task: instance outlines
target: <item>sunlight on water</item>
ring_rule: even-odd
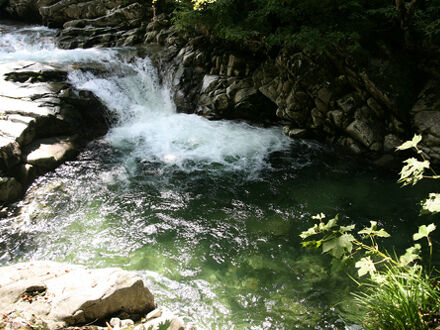
[[[76,160],[65,163],[55,171],[37,179],[10,217],[0,221],[0,264],[29,260],[47,259],[84,264],[93,267],[116,266],[139,272],[145,279],[159,305],[170,308],[199,329],[242,329],[343,328],[349,323],[342,319],[353,307],[350,292],[355,285],[323,255],[300,248],[298,233],[312,225],[310,216],[322,211],[332,215],[339,213],[342,221],[355,222],[360,226],[374,218],[392,229],[396,221],[407,224],[396,236],[397,243],[404,244],[417,224],[417,202],[421,197],[398,187],[393,179],[377,177],[377,173],[314,142],[287,139],[278,128],[261,129],[244,123],[220,121],[212,122],[198,116],[176,113],[167,88],[159,85],[157,74],[149,59],[135,58],[132,49],[116,49],[60,50],[55,47],[53,39],[55,31],[39,27],[15,27],[0,25],[0,63],[21,60],[49,63],[70,69],[69,79],[78,88],[93,91],[107,106],[115,125],[103,139],[91,142]]]

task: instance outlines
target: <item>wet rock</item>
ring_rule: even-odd
[[[403,142],[400,138],[393,134],[389,134],[384,137],[384,150],[385,152],[394,151],[396,147],[397,147],[403,143]]]
[[[30,164],[19,164],[12,172],[15,178],[25,187],[29,186],[34,180],[38,175],[38,171],[36,167]]]
[[[0,310],[5,314],[17,312],[26,319],[32,317],[46,322],[51,329],[90,322],[107,317],[116,313],[127,313],[131,315],[136,315],[150,311],[155,307],[153,296],[138,275],[117,268],[97,269],[90,269],[80,266],[41,261],[41,262],[24,263],[0,268]]]
[[[6,137],[0,136],[0,168],[6,171],[11,170],[13,167],[21,162],[21,151],[19,143],[11,137]]]
[[[245,88],[236,90],[234,98],[234,103],[238,104],[239,103],[246,101],[252,102],[252,98],[256,97],[258,95],[258,91],[254,88],[252,87],[248,87],[250,88]]]
[[[8,0],[6,5],[4,9],[10,16],[16,19],[21,19],[27,22],[32,23],[37,23],[41,22],[41,17],[39,14],[38,5],[35,0]]]
[[[365,121],[355,120],[346,128],[346,132],[352,137],[361,143],[368,148],[369,147],[375,142],[375,133],[370,125],[368,125]]]
[[[223,93],[214,97],[212,101],[213,105],[217,111],[222,111],[226,110],[229,106],[229,99],[225,93]]]
[[[23,190],[34,180],[36,176],[56,167],[63,161],[75,155],[75,147],[72,140],[61,138],[68,134],[81,136],[85,141],[90,137],[105,133],[107,126],[107,122],[104,118],[104,107],[98,99],[91,93],[76,90],[65,81],[68,73],[65,69],[27,61],[20,61],[0,64],[0,170],[5,173],[7,177],[13,177],[21,184]],[[17,184],[9,183],[2,186],[6,191],[0,193],[6,196],[17,196],[20,189],[10,189]],[[15,198],[4,197],[5,200]],[[50,138],[46,141],[40,139]]]
[[[283,132],[288,136],[292,138],[305,138],[309,136],[310,136],[308,130],[299,128],[292,128],[288,126],[286,126],[283,128]]]
[[[52,170],[66,160],[74,156],[77,150],[73,142],[74,138],[49,138],[37,140],[27,147],[29,151],[26,156],[26,162],[44,171]]]
[[[220,79],[220,76],[214,75],[206,75],[203,77],[202,86],[200,92],[202,94],[207,94],[213,91],[214,89],[217,85]]]
[[[23,187],[20,182],[18,182],[15,178],[11,177],[0,177],[0,201],[5,202],[10,202],[15,201],[20,198],[23,193]]]

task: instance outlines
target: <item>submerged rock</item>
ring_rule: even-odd
[[[49,329],[53,329],[73,325],[79,325],[106,319],[112,315],[121,314],[127,315],[131,318],[138,319],[155,308],[154,298],[140,277],[135,273],[126,271],[116,268],[91,269],[81,266],[58,263],[54,262],[39,261],[30,263],[22,263],[0,268],[0,313],[7,315],[19,315],[27,321],[36,320],[47,325]]]

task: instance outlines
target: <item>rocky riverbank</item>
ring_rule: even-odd
[[[81,266],[51,262],[39,261],[17,264],[0,268],[0,329],[67,329],[71,328],[96,329],[133,329],[137,330],[156,329],[162,324],[166,324],[168,330],[177,330],[194,329],[190,326],[186,326],[180,318],[165,310],[157,309],[153,296],[139,275],[133,272],[124,271],[117,268],[91,269]]]
[[[108,0],[104,1],[57,0],[21,1],[3,1],[1,12],[7,16],[27,21],[37,21],[59,29],[58,44],[65,48],[105,46],[161,45],[154,58],[165,80],[172,86],[174,98],[179,112],[196,113],[211,119],[242,119],[265,125],[276,123],[283,124],[285,133],[292,137],[313,137],[334,145],[338,145],[356,154],[367,155],[383,165],[391,164],[395,157],[394,148],[415,133],[423,135],[423,149],[431,160],[440,161],[440,104],[438,64],[434,56],[428,56],[419,63],[411,63],[409,54],[395,54],[386,45],[362,68],[357,66],[355,61],[343,53],[312,55],[298,49],[284,48],[274,55],[263,55],[256,49],[235,49],[205,35],[182,35],[170,22],[170,18],[157,12],[155,16],[150,2]]]
[[[92,93],[76,90],[67,81],[67,68],[57,68],[50,65],[44,65],[28,61],[19,61],[0,64],[0,197],[0,202],[10,202],[18,199],[37,176],[54,169],[62,162],[75,156],[82,143],[106,132],[107,124],[104,115],[104,107]]]

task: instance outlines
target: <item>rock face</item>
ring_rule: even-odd
[[[416,130],[422,134],[423,138],[422,143],[423,143],[422,148],[428,155],[435,159],[440,159],[440,81],[432,80],[428,82],[420,93],[416,102],[412,109],[413,121]]]
[[[145,16],[152,17],[152,1],[118,0],[94,0],[90,1],[72,0],[8,0],[4,6],[4,12],[10,17],[28,22],[38,22],[54,28],[61,28],[59,35],[59,45],[63,48],[75,48],[80,47],[85,48],[98,45],[113,46],[125,46],[137,44],[143,41],[143,37],[145,33]],[[2,7],[0,2],[0,12]]]
[[[139,318],[155,308],[153,296],[138,275],[117,268],[95,269],[88,269],[81,266],[42,261],[30,263],[24,263],[0,268],[0,313],[7,315],[16,314],[27,320],[33,319],[46,324],[51,329],[84,324],[98,320],[104,320],[112,315],[123,314],[135,319]]]
[[[156,61],[173,92],[178,111],[196,113],[211,119],[231,118],[249,120],[260,123],[272,123],[281,122],[285,124],[284,132],[291,137],[313,137],[342,147],[358,154],[365,154],[377,159],[387,153],[389,161],[396,156],[395,147],[416,133],[423,134],[425,151],[433,162],[440,161],[440,142],[438,128],[440,113],[438,101],[440,84],[434,79],[425,81],[427,85],[419,94],[420,85],[415,83],[420,76],[414,67],[395,61],[391,50],[385,50],[381,60],[372,59],[362,71],[344,54],[311,55],[299,49],[284,47],[275,58],[232,49],[201,36],[182,39],[178,32],[168,24],[166,19],[158,15],[158,20],[148,25],[144,42],[160,44],[163,48],[160,59]]]
[[[314,137],[332,144],[339,145],[355,153],[369,155],[375,159],[387,153],[392,159],[396,142],[411,138],[414,133],[424,134],[424,150],[431,160],[440,161],[440,140],[436,123],[439,119],[438,96],[434,89],[440,85],[438,56],[431,56],[417,67],[408,56],[395,53],[385,45],[378,46],[376,57],[370,59],[360,69],[354,59],[342,52],[313,55],[295,47],[284,47],[277,54],[267,55],[256,47],[249,49],[229,46],[206,35],[184,35],[172,27],[170,18],[160,13],[153,19],[152,1],[127,0],[49,0],[27,1],[9,0],[3,4],[5,12],[12,16],[28,20],[32,17],[38,17],[47,25],[61,28],[59,35],[59,45],[66,48],[99,46],[158,45],[162,48],[155,56],[164,80],[170,85],[178,111],[198,114],[211,119],[244,119],[263,124],[284,123],[286,134],[293,137]],[[19,130],[21,125],[15,125],[14,129]]]
[[[91,93],[87,92],[74,90],[66,81],[67,73],[63,70],[46,65],[37,64],[32,62],[16,62],[0,65],[0,202],[9,202],[18,199],[35,177],[55,168],[62,162],[73,157],[84,140],[104,133],[107,129],[104,117],[105,108]]]

